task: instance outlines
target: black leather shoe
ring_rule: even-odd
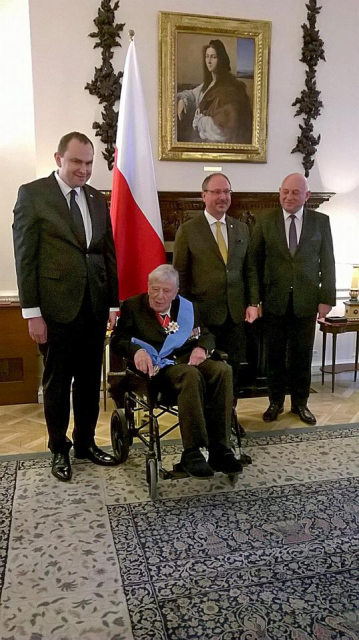
[[[198,478],[206,478],[213,477],[214,473],[212,469],[201,452],[198,450],[183,450],[181,458],[181,465],[184,471],[189,475]]]
[[[308,406],[304,405],[305,406],[292,406],[291,408],[291,412],[299,416],[300,420],[307,424],[314,425],[316,424],[316,419],[312,412],[309,410]]]
[[[270,402],[269,406],[265,412],[264,412],[262,417],[265,422],[269,422],[276,421],[278,417],[278,415],[283,413],[284,409],[283,408],[283,404],[281,404],[274,402]]]
[[[85,448],[74,447],[74,454],[76,458],[81,459],[88,459],[95,464],[103,466],[116,466],[121,462],[115,458],[115,457],[104,451],[98,448],[95,444]]]
[[[209,459],[209,463],[213,470],[219,472],[226,474],[237,474],[242,472],[243,468],[241,461],[236,458],[232,450],[227,450],[227,451],[210,454]]]
[[[66,453],[57,453],[53,454],[52,469],[52,475],[57,479],[63,482],[67,482],[71,480],[72,476],[71,464],[70,463],[69,456],[68,452]]]

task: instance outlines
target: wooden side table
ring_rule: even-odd
[[[335,374],[346,371],[354,371],[354,381],[358,380],[357,379],[359,344],[359,322],[350,321],[341,323],[333,323],[322,320],[318,320],[318,324],[321,332],[323,333],[322,352],[322,365],[321,369],[322,373],[322,385],[324,385],[324,377],[325,373],[331,373],[332,379],[332,393],[334,392],[335,384]],[[349,332],[356,332],[355,362],[336,365],[336,354],[337,338],[338,334],[348,333]],[[332,360],[331,365],[327,366],[325,364],[326,346],[327,334],[332,334]]]
[[[22,317],[20,306],[18,302],[6,303],[0,300],[0,405],[38,403],[38,381],[37,358],[38,351],[36,343],[30,337],[28,331],[28,324]]]

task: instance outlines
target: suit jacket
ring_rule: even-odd
[[[134,337],[150,344],[159,352],[167,336],[166,332],[160,323],[155,312],[149,305],[148,294],[140,294],[124,301],[121,306],[120,318],[114,331],[111,342],[111,348],[119,355],[133,361],[135,354],[141,347],[131,342],[131,338]],[[168,357],[173,357],[179,362],[188,362],[189,356],[193,349],[198,346],[202,347],[209,352],[213,350],[215,346],[214,336],[206,329],[202,327],[198,337],[199,317],[195,309],[193,329],[197,329],[192,337],[186,341],[182,347],[173,351]],[[179,297],[172,302],[171,309],[171,320],[176,321],[179,307]]]
[[[335,265],[329,217],[317,211],[304,208],[302,229],[296,253],[292,258],[287,243],[282,208],[258,215],[252,236],[250,256],[250,261],[255,261],[259,266],[263,284],[262,295],[264,310],[276,315],[285,315],[291,290],[293,294],[294,314],[299,317],[308,317],[316,314],[319,302],[334,306],[336,302],[335,275]]]
[[[218,325],[223,323],[229,315],[235,323],[244,321],[245,309],[248,304],[256,305],[259,301],[258,281],[255,264],[248,265],[249,232],[247,225],[226,215],[228,238],[228,260],[225,264],[209,225],[203,213],[186,222],[179,227],[175,240],[173,265],[179,271],[180,281],[180,293],[197,304],[205,325]]]
[[[118,286],[115,251],[110,218],[105,198],[99,191],[87,185],[84,188],[92,224],[92,239],[88,248],[84,249],[78,237],[66,199],[61,191],[54,175],[52,174],[47,178],[40,179],[20,187],[14,211],[13,236],[20,301],[22,308],[40,307],[44,319],[65,323],[72,321],[77,315],[80,309],[86,285],[88,285],[95,315],[101,320],[107,315],[110,307],[118,307]]]

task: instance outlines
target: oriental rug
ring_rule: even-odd
[[[0,532],[1,640],[296,640],[359,640],[359,428],[356,424],[337,427],[307,429],[248,438],[245,447],[254,459],[233,488],[221,473],[209,481],[183,480],[159,481],[159,500],[152,504],[147,494],[143,450],[133,447],[127,464],[106,470],[82,461],[73,464],[73,481],[65,486],[51,477],[49,457],[0,461]],[[167,467],[179,459],[181,447],[170,444],[163,448]]]

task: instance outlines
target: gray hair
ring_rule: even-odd
[[[206,191],[210,181],[213,177],[218,176],[222,176],[226,179],[230,186],[231,189],[231,183],[229,179],[226,175],[221,172],[216,172],[211,174],[205,178],[202,184],[202,192]]]
[[[149,284],[155,281],[160,281],[171,280],[175,283],[177,288],[179,287],[179,276],[178,272],[172,265],[166,264],[162,264],[156,268],[149,274],[148,279]]]

